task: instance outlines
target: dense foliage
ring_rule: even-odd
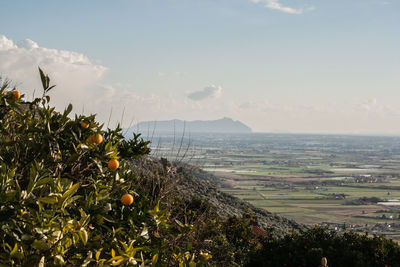
[[[53,88],[48,77],[40,70],[43,87],[43,96],[30,102],[24,101],[17,90],[12,90],[7,81],[0,81],[0,266],[107,266],[111,265],[132,266],[300,266],[317,266],[322,256],[328,257],[331,266],[398,266],[400,251],[398,244],[383,237],[372,237],[348,233],[342,235],[319,228],[290,234],[283,238],[276,238],[257,227],[257,219],[249,212],[241,218],[233,217],[223,220],[208,202],[200,198],[184,199],[174,190],[176,183],[185,178],[185,173],[177,166],[165,160],[155,160],[145,156],[150,152],[149,143],[136,134],[129,140],[124,139],[120,128],[106,129],[95,120],[95,116],[76,115],[71,119],[72,105],[68,106],[63,113],[56,112],[49,104],[50,98],[47,93]]]
[[[48,77],[40,70],[44,92],[42,97],[29,102],[24,102],[16,90],[10,90],[9,85],[6,81],[2,81],[0,92],[0,261],[3,266],[24,265],[44,266],[59,265],[81,266],[89,265],[192,265],[196,264],[205,265],[213,258],[203,244],[193,245],[191,241],[197,240],[202,225],[217,222],[209,216],[199,224],[199,215],[194,212],[188,215],[177,208],[187,204],[167,194],[169,172],[164,164],[149,171],[139,167],[133,168],[129,161],[149,153],[148,142],[141,139],[139,134],[130,140],[124,140],[120,128],[103,130],[103,126],[95,121],[95,116],[75,115],[75,119],[70,119],[71,105],[62,113],[55,112],[54,108],[49,105],[50,98],[47,93],[53,88]],[[132,205],[128,202],[121,203],[120,198],[127,193],[134,198]],[[110,165],[109,160],[118,160],[119,167],[115,161]]]
[[[262,249],[253,252],[249,259],[248,266],[316,266],[322,257],[327,257],[329,262],[329,267],[335,267],[348,266],[357,267],[400,266],[400,247],[397,243],[382,236],[375,236],[371,237],[366,233],[361,235],[353,232],[347,232],[342,235],[318,226],[305,231],[294,232],[281,239],[264,239]]]

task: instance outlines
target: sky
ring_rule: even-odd
[[[400,135],[400,1],[395,0],[113,0],[62,1],[58,0],[0,0],[0,76],[11,79],[29,100],[41,94],[38,66],[48,73],[53,84],[58,85],[49,95],[59,111],[72,102],[77,113],[97,114],[98,119],[113,127],[120,122],[124,128],[141,121],[174,119],[191,120],[211,120],[227,117],[241,121],[257,132],[373,134]]]

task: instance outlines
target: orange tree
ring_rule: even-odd
[[[43,96],[30,102],[24,101],[23,96],[17,97],[7,81],[1,81],[0,88],[0,265],[7,266],[33,265],[38,266],[66,265],[71,266],[102,265],[155,265],[178,264],[182,266],[206,265],[211,256],[202,251],[179,247],[169,248],[169,241],[176,239],[171,233],[171,228],[183,231],[178,224],[169,219],[167,210],[160,208],[160,195],[150,194],[143,184],[146,177],[139,177],[132,169],[128,160],[138,158],[149,153],[148,141],[141,139],[139,134],[135,134],[132,140],[124,140],[120,128],[103,130],[103,125],[96,122],[94,114],[90,116],[76,115],[74,119],[70,118],[71,104],[61,113],[55,111],[49,104],[50,98],[48,93],[52,88],[49,77],[39,69],[43,87]],[[121,204],[121,197],[129,193],[133,198],[133,203],[126,205]],[[118,166],[107,167],[110,160],[117,160]]]

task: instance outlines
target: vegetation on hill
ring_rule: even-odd
[[[72,105],[68,106],[61,114],[49,105],[50,79],[40,70],[44,94],[28,103],[18,91],[10,87],[7,81],[0,81],[0,266],[193,266],[302,266],[316,266],[323,255],[328,257],[333,266],[397,266],[400,261],[399,245],[382,237],[371,237],[352,234],[342,236],[319,228],[277,237],[271,234],[274,229],[261,229],[253,212],[246,212],[240,217],[237,211],[223,215],[222,209],[228,210],[229,201],[222,201],[223,205],[215,207],[215,199],[221,199],[213,188],[202,184],[203,191],[182,196],[183,192],[192,191],[189,184],[183,184],[190,175],[167,161],[150,159],[146,156],[150,151],[148,143],[136,133],[130,141],[123,138],[120,127],[113,129],[106,129],[95,120],[95,116],[76,115],[71,119]],[[199,193],[205,196],[218,195],[213,199],[208,200],[198,197]],[[288,229],[297,224],[282,220]]]
[[[276,237],[282,237],[290,231],[295,230],[305,229],[306,226],[278,215],[272,213],[260,208],[258,208],[248,202],[242,200],[219,190],[214,184],[218,184],[218,180],[215,176],[196,167],[187,165],[181,163],[178,165],[180,170],[184,175],[184,179],[179,182],[176,187],[177,192],[185,198],[189,199],[193,197],[200,196],[208,201],[212,205],[212,209],[216,211],[220,217],[224,218],[235,217],[240,217],[247,212],[253,214],[257,218],[257,222],[260,227]]]
[[[295,232],[289,234],[283,238],[279,239],[264,239],[262,248],[253,252],[248,257],[249,259],[248,266],[318,266],[318,263],[322,257],[326,257],[329,261],[329,266],[333,267],[352,266],[357,267],[400,266],[400,248],[398,244],[391,240],[387,239],[383,236],[376,236],[370,237],[367,233],[359,234],[352,232],[347,232],[341,235],[334,231],[329,231],[316,225],[314,228],[305,231]]]
[[[147,169],[148,160],[142,160],[150,151],[148,144],[137,133],[130,141],[123,138],[120,127],[113,129],[106,129],[95,120],[95,116],[75,115],[74,119],[69,118],[73,107],[69,105],[61,114],[49,105],[50,78],[40,71],[44,91],[42,97],[26,102],[18,91],[9,87],[9,83],[3,80],[0,89],[0,241],[0,264],[4,266],[23,266],[27,265],[42,266],[128,265],[159,266],[176,265],[187,266],[216,264],[231,265],[244,263],[245,255],[257,243],[251,238],[244,238],[250,231],[234,230],[245,228],[246,220],[239,219],[223,220],[210,208],[210,204],[198,198],[183,199],[171,190],[180,175],[171,171],[165,162],[152,162]],[[244,242],[232,242],[233,238]],[[134,159],[140,164],[132,164]]]

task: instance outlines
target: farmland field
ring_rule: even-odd
[[[400,198],[400,137],[349,136],[327,135],[256,134],[228,135],[208,134],[195,134],[188,138],[165,137],[153,147],[153,153],[174,160],[184,160],[196,165],[218,177],[218,185],[222,191],[234,195],[259,207],[305,224],[321,224],[337,230],[344,228],[372,233],[383,233],[393,238],[400,239],[400,233]]]

